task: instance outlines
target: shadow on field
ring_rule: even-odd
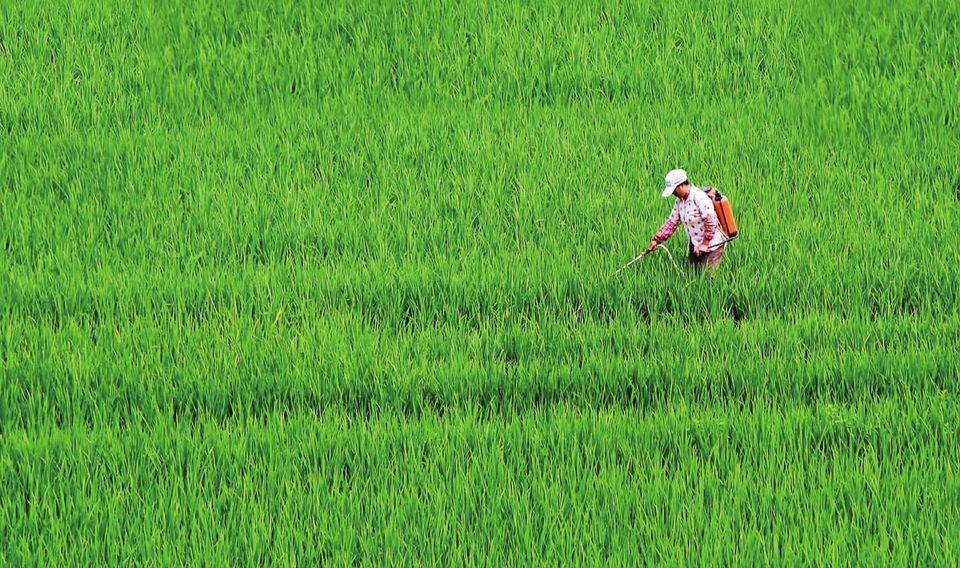
[[[746,319],[747,315],[745,311],[741,309],[739,305],[735,301],[731,301],[728,308],[729,313],[735,325],[739,327],[741,320]]]

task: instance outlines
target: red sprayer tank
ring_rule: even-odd
[[[721,230],[731,239],[737,236],[737,225],[733,214],[732,207],[727,197],[723,195],[715,188],[707,186],[703,189],[711,199],[720,224]]]

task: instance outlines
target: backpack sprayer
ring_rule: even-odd
[[[738,232],[730,201],[715,188],[710,186],[706,186],[702,189],[707,195],[710,198],[719,221],[720,229],[727,238],[716,244],[711,246],[706,250],[711,251],[737,238]],[[615,272],[614,275],[618,274],[654,250],[662,248],[667,253],[675,267],[679,271],[679,267],[667,248],[662,243],[657,245],[654,249],[646,250]]]
[[[711,200],[718,218],[721,229],[727,238],[719,243],[710,247],[708,250],[713,250],[720,246],[737,238],[738,236],[738,231],[731,205],[727,197],[721,194],[716,188],[709,186],[705,186],[703,190]]]

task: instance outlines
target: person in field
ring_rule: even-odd
[[[721,230],[717,214],[709,196],[702,190],[689,182],[687,172],[682,169],[674,169],[667,173],[662,197],[667,198],[674,195],[676,199],[673,209],[648,246],[647,251],[651,251],[671,237],[679,225],[683,224],[689,240],[688,262],[698,273],[706,265],[713,274],[719,265],[724,251],[726,238]]]

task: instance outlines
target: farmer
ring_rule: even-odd
[[[662,197],[667,198],[673,195],[677,198],[670,214],[648,246],[648,252],[653,250],[672,236],[679,224],[683,224],[690,242],[688,257],[689,264],[699,273],[705,264],[713,274],[719,265],[725,246],[725,238],[719,227],[719,221],[711,200],[706,193],[689,182],[686,171],[678,168],[667,173]]]

